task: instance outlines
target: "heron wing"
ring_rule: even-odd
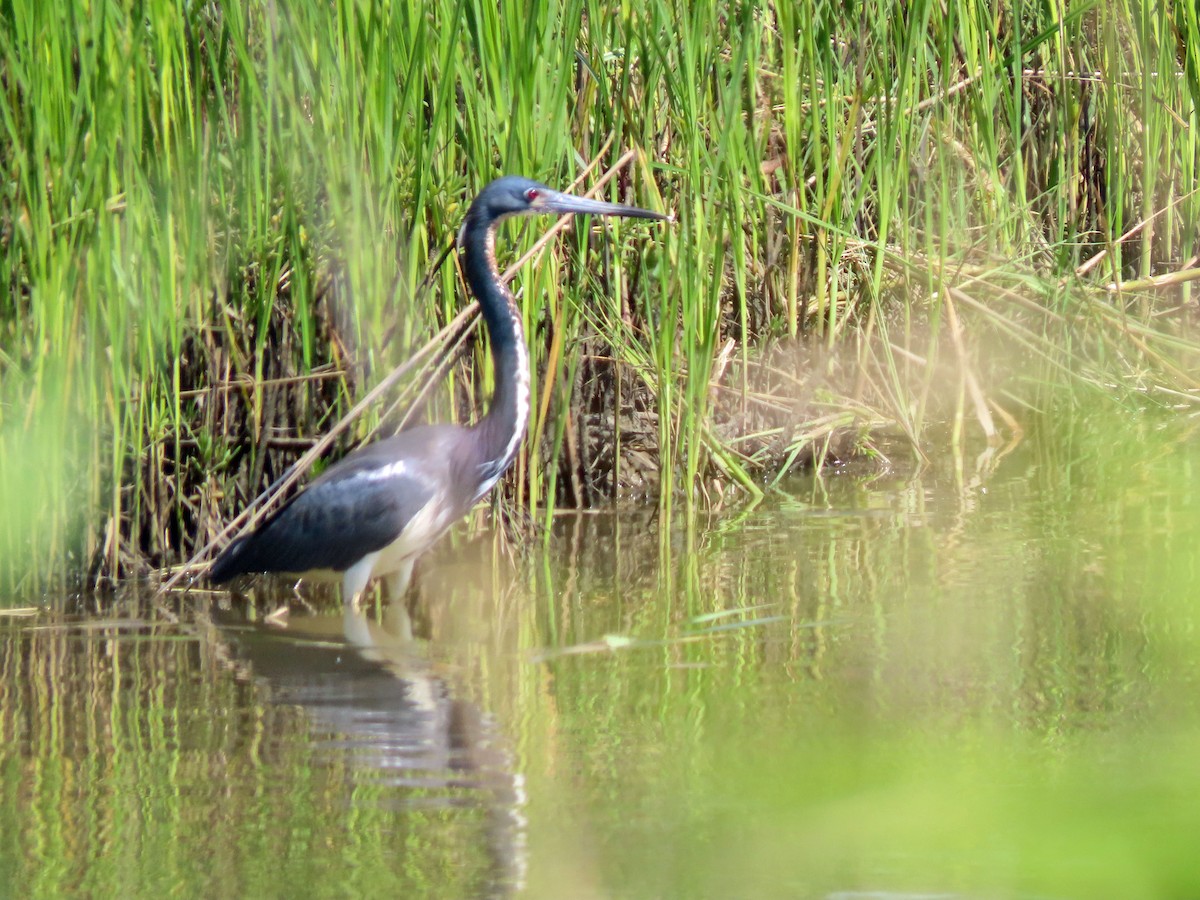
[[[323,474],[256,531],[232,544],[218,559],[208,574],[217,583],[247,572],[283,572],[300,574],[317,570],[344,571],[370,553],[386,547],[401,536],[408,525],[438,494],[439,478],[434,470],[446,463],[444,455],[414,452],[437,435],[408,432],[391,440],[368,446],[353,454]]]

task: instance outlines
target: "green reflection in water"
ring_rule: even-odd
[[[541,591],[567,643],[581,644],[609,631],[637,639],[640,649],[606,656],[560,655],[547,662],[559,758],[546,770],[531,761],[532,843],[551,842],[566,861],[537,885],[549,895],[556,880],[586,872],[584,894],[632,896],[819,896],[840,891],[959,892],[971,896],[1195,896],[1200,888],[1194,836],[1200,833],[1200,731],[1196,715],[1196,598],[1200,503],[1193,430],[1085,418],[1031,435],[983,478],[952,465],[914,477],[793,481],[794,501],[759,510],[736,525],[677,533],[669,550],[651,563],[638,550],[638,527],[614,537],[617,554],[593,537],[578,541],[579,558],[552,570]],[[762,623],[690,642],[697,616],[738,608]]]
[[[486,822],[471,795],[418,768],[400,789],[357,763],[356,753],[372,748],[366,740],[342,750],[309,709],[270,700],[287,678],[261,681],[245,659],[266,665],[268,660],[243,653],[233,655],[225,639],[204,633],[203,621],[175,625],[142,608],[134,618],[61,622],[9,630],[2,644],[3,803],[8,824],[0,838],[0,878],[21,896],[143,896],[168,893],[195,896],[246,896],[377,895],[383,892],[436,896],[470,895],[488,884]],[[285,654],[289,645],[275,639],[276,649]]]
[[[425,569],[418,620],[433,640],[416,651],[367,621],[346,632],[335,606],[274,631],[214,608],[197,592],[160,609],[133,600],[71,619],[0,620],[0,720],[3,821],[0,880],[24,893],[477,896],[526,876],[531,897],[817,897],[858,892],[948,892],[971,897],[1184,897],[1200,895],[1194,836],[1200,833],[1197,598],[1200,495],[1194,428],[1137,415],[1050,421],[1009,451],[905,474],[792,480],[788,495],[737,516],[663,526],[649,515],[563,517],[551,539],[511,566],[486,541],[446,548]]]

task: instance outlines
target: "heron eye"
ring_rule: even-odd
[[[539,190],[535,188],[530,188],[525,191],[525,198],[527,202],[532,202],[540,196]]]

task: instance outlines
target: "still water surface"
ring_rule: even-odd
[[[1010,450],[908,470],[796,478],[758,508],[665,523],[650,513],[564,517],[546,542],[511,562],[487,540],[448,546],[425,564],[412,644],[392,613],[345,617],[334,603],[296,604],[283,624],[263,621],[285,591],[248,600],[198,590],[157,601],[131,588],[116,599],[70,599],[0,620],[0,894],[121,896],[688,897],[1200,897],[1200,615],[1200,421],[1129,413],[1042,424]]]

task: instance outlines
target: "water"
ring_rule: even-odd
[[[487,540],[444,547],[425,567],[412,644],[393,614],[347,617],[327,602],[273,625],[265,616],[289,593],[285,585],[248,603],[198,591],[156,600],[131,588],[116,599],[75,599],[0,619],[0,892],[18,896],[491,896],[517,892],[536,897],[1192,897],[1200,895],[1200,652],[1200,477],[1196,421],[1126,414],[1047,421],[1014,446],[912,470],[856,471],[790,480],[784,497],[726,515],[662,523],[651,512],[563,517],[546,544],[513,561]]]

